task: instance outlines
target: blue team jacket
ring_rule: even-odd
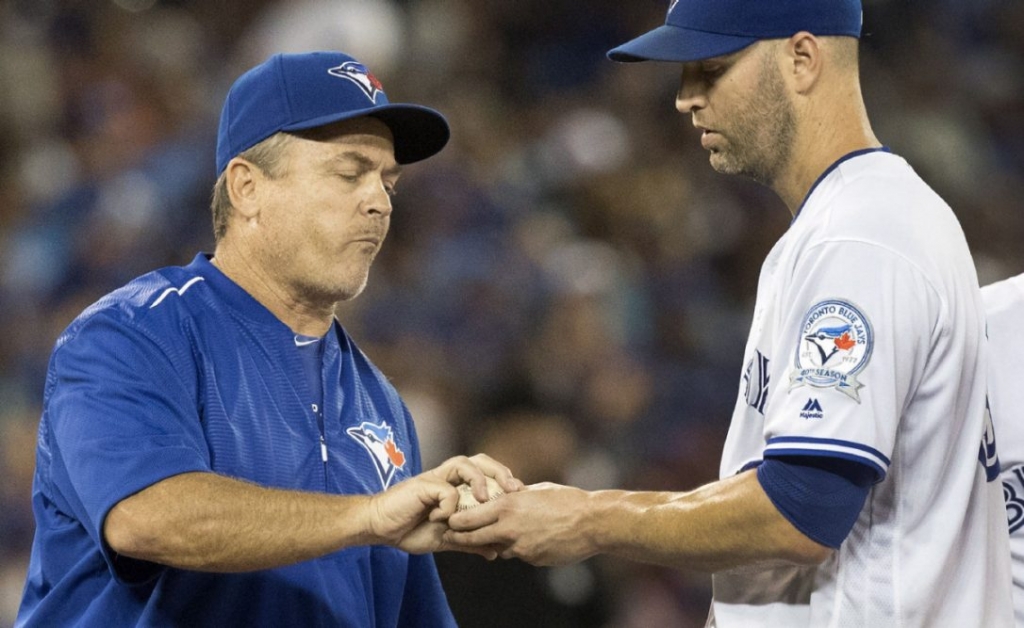
[[[203,254],[188,266],[161,269],[138,278],[85,310],[59,338],[50,361],[45,387],[32,502],[37,526],[18,626],[454,626],[432,557],[412,556],[389,547],[356,547],[288,567],[241,574],[207,574],[165,567],[117,556],[104,544],[100,533],[106,513],[119,501],[160,480],[184,472],[211,471],[273,487],[349,494],[377,492],[421,471],[418,444],[411,416],[396,391],[337,324],[324,340],[322,418],[310,406],[312,395],[291,330],[210,263]]]

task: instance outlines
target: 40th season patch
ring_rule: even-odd
[[[873,333],[870,323],[860,310],[850,303],[842,300],[828,300],[815,304],[805,315],[800,330],[801,336],[798,342],[794,368],[790,375],[791,382],[790,389],[805,385],[821,388],[834,388],[860,403],[858,390],[864,386],[856,377],[869,362],[873,346]]]

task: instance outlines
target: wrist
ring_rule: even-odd
[[[339,496],[338,507],[333,515],[335,522],[339,525],[341,537],[344,541],[344,546],[373,545],[384,545],[390,542],[380,534],[379,518],[376,514],[377,506],[373,495],[349,495]]]
[[[615,490],[603,490],[590,492],[587,499],[583,502],[584,508],[578,523],[581,537],[583,538],[590,555],[605,553],[611,550],[613,531],[608,525],[615,520],[615,511],[624,492]]]

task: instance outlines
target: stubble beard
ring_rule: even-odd
[[[745,176],[771,188],[791,157],[796,131],[795,112],[777,68],[767,54],[754,95],[734,119],[727,137],[728,145],[721,149],[712,150],[709,162],[718,173]]]
[[[373,259],[366,263],[365,267],[347,270],[344,278],[333,278],[318,284],[313,284],[306,286],[309,294],[325,303],[332,303],[336,304],[354,299],[362,293],[368,285],[369,276]]]
[[[324,307],[334,307],[340,303],[354,299],[362,293],[368,284],[370,271],[377,254],[377,250],[368,255],[369,259],[349,260],[335,272],[323,272],[323,268],[318,272],[311,272],[298,282],[298,291],[308,302],[317,303]]]

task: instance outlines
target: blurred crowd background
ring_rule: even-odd
[[[33,530],[30,496],[42,383],[53,340],[76,314],[99,296],[153,267],[188,263],[197,251],[213,249],[207,198],[214,182],[216,125],[222,100],[233,78],[275,52],[334,48],[357,56],[381,79],[391,100],[426,103],[449,115],[453,141],[439,157],[405,170],[389,237],[363,295],[343,308],[341,322],[402,392],[418,424],[428,465],[457,453],[489,452],[528,482],[551,480],[590,488],[689,489],[716,478],[719,453],[740,383],[742,354],[761,261],[790,220],[780,200],[754,183],[713,173],[689,119],[673,110],[679,68],[666,64],[619,65],[605,60],[606,50],[663,21],[668,0],[87,0],[0,0],[0,300],[5,328],[0,336],[0,626],[11,626],[21,592]],[[866,99],[879,138],[907,160],[951,203],[965,228],[983,284],[1024,271],[1024,7],[1018,0],[866,0],[862,66]],[[702,625],[710,595],[709,577],[603,558],[556,570],[444,553],[437,558],[456,616],[463,626],[641,627]]]

